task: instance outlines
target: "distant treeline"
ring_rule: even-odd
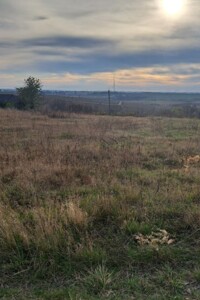
[[[109,110],[109,106],[108,101],[98,101],[93,99],[67,97],[55,96],[44,96],[43,103],[40,109],[44,113],[52,116],[60,115],[64,112],[73,113],[98,114],[109,114],[109,111],[112,115],[133,116],[140,117],[155,116],[178,117],[200,118],[200,102],[194,101],[189,102],[187,101],[168,102],[162,101],[134,101],[115,101],[111,96],[111,106]]]
[[[42,113],[53,117],[60,116],[64,113],[100,114],[105,115],[111,113],[112,115],[133,116],[139,117],[154,116],[179,117],[200,118],[200,101],[198,102],[195,98],[195,101],[191,100],[190,102],[178,99],[178,101],[163,101],[161,98],[161,101],[141,101],[140,99],[132,101],[128,100],[117,101],[111,94],[111,104],[110,108],[107,100],[96,99],[86,98],[80,98],[65,96],[61,96],[43,95],[41,99],[40,105],[37,109]],[[22,109],[21,102],[20,98],[15,94],[0,94],[0,108],[11,108]]]
[[[18,108],[19,104],[19,99],[17,95],[13,94],[0,94],[0,108],[11,108],[13,107]]]

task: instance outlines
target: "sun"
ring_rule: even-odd
[[[185,1],[187,0],[162,0],[162,6],[166,14],[173,17],[180,15],[183,11],[185,7]]]

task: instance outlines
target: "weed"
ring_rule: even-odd
[[[105,266],[106,265],[100,265],[94,269],[89,270],[86,275],[84,279],[84,283],[85,283],[89,290],[93,290],[94,294],[97,294],[103,291],[109,287],[112,283],[113,279],[113,273],[108,270]]]

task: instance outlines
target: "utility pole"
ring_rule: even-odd
[[[116,90],[116,85],[115,72],[113,75],[113,91],[115,94]]]
[[[109,89],[108,92],[108,98],[109,112],[109,116],[111,113],[111,93]]]

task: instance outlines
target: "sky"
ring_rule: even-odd
[[[23,86],[23,80],[29,76],[40,78],[44,89],[81,90],[103,90],[112,89],[115,78],[116,89],[122,91],[200,92],[200,0],[82,0],[0,0],[0,88],[12,88]]]

